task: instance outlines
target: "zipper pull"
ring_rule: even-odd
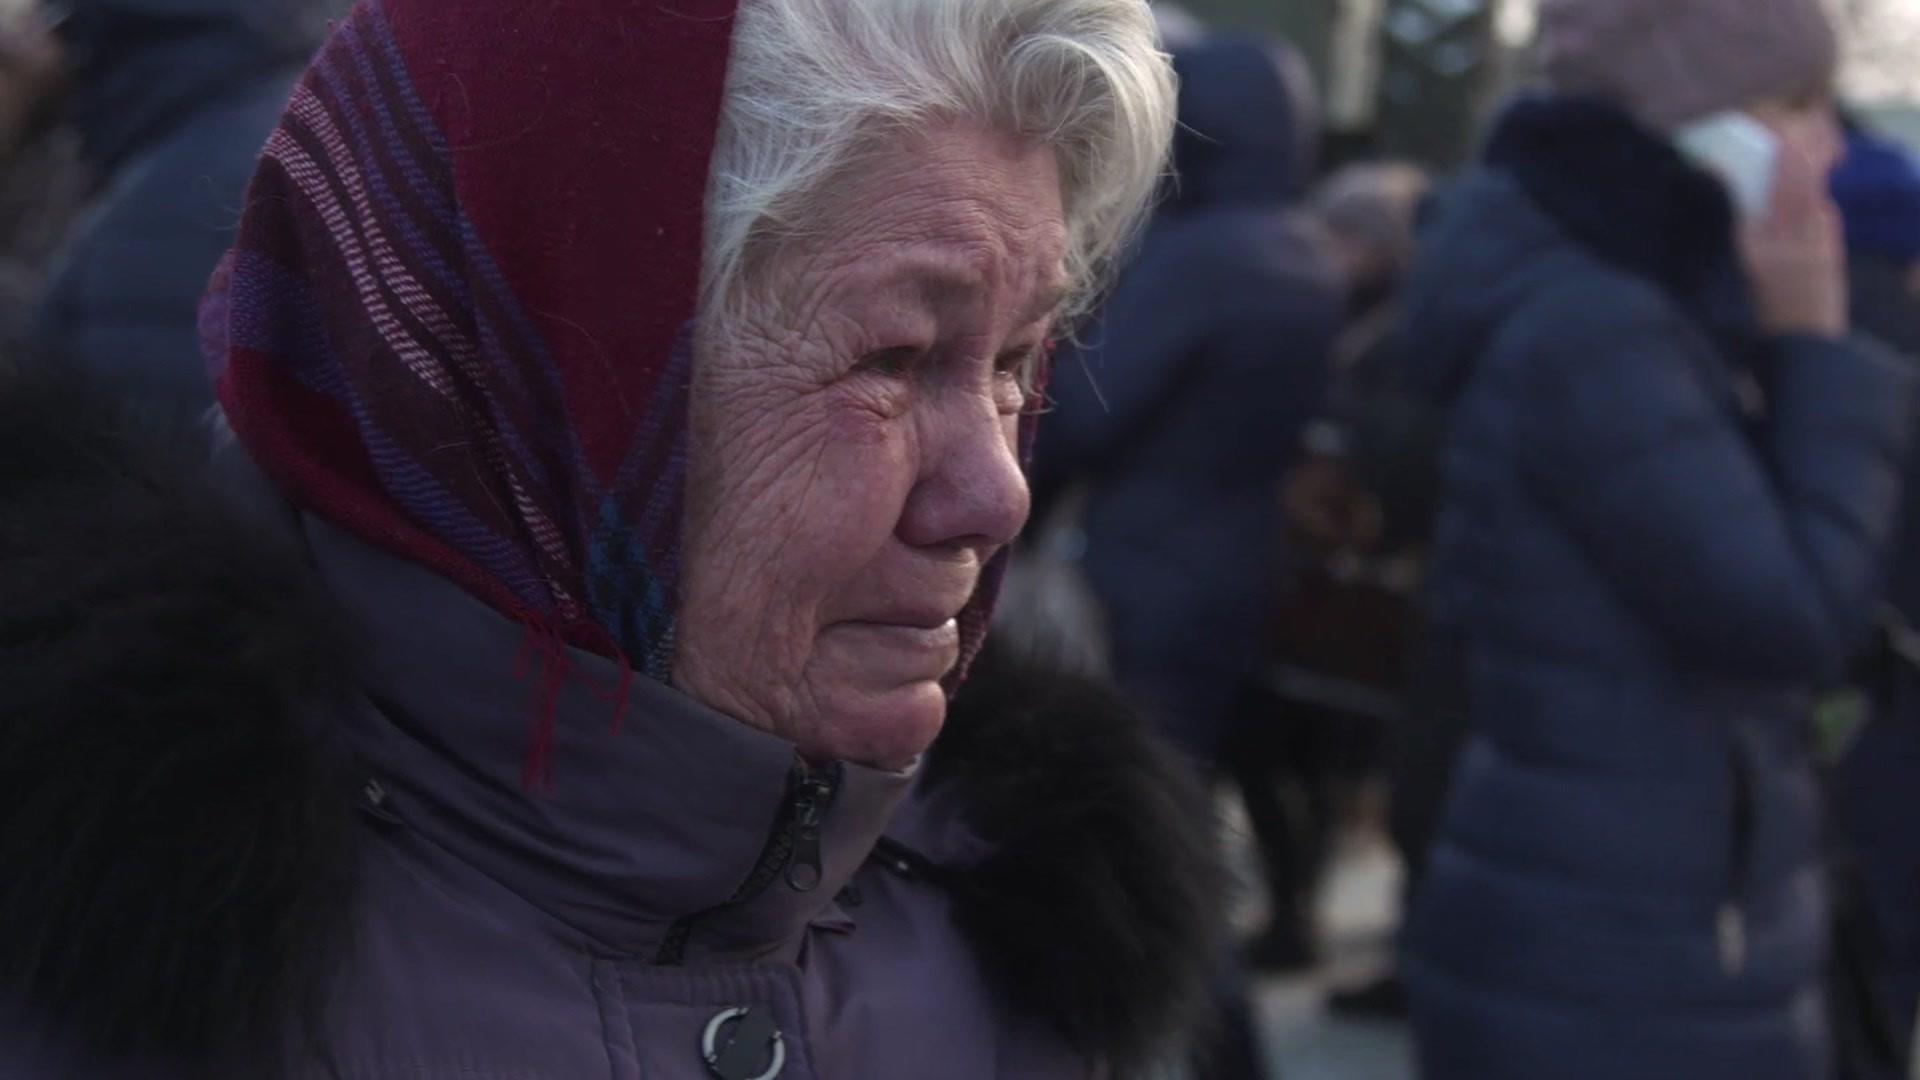
[[[793,845],[785,876],[790,887],[799,892],[809,892],[818,887],[823,879],[820,846],[820,831],[827,811],[836,793],[839,774],[837,766],[823,774],[810,774],[801,781],[795,796]]]
[[[1722,969],[1727,976],[1739,976],[1746,970],[1748,946],[1744,913],[1739,903],[1730,901],[1722,904],[1718,911],[1716,921],[1716,935]]]
[[[360,794],[359,808],[364,814],[390,826],[403,824],[402,820],[392,809],[389,793],[378,779],[369,778],[364,781]]]

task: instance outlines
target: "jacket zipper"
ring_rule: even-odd
[[[819,886],[823,876],[820,845],[821,831],[826,814],[837,791],[841,773],[839,765],[833,765],[822,774],[802,774],[790,809],[794,823],[792,853],[785,866],[785,880],[791,888],[801,893],[811,892]]]
[[[822,825],[840,786],[843,770],[837,763],[817,772],[796,764],[790,778],[787,798],[753,870],[726,902],[676,920],[669,928],[653,960],[658,965],[677,965],[684,962],[687,943],[692,931],[704,921],[757,898],[784,875],[788,886],[799,892],[809,892],[818,887],[823,877],[820,843]]]
[[[1744,974],[1748,959],[1747,897],[1750,887],[1755,809],[1752,771],[1746,749],[1744,734],[1736,728],[1729,747],[1731,794],[1731,840],[1728,890],[1716,914],[1715,936],[1723,973],[1731,977]]]

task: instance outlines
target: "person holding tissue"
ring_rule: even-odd
[[[1545,93],[1521,98],[1500,117],[1481,162],[1437,206],[1408,290],[1406,336],[1416,381],[1447,416],[1443,501],[1433,556],[1429,620],[1472,721],[1426,878],[1413,900],[1404,959],[1424,1075],[1433,1080],[1679,1078],[1711,1080],[1819,1080],[1833,1073],[1822,979],[1829,931],[1809,733],[1811,700],[1861,644],[1880,596],[1913,412],[1913,380],[1899,359],[1850,337],[1844,246],[1826,181],[1841,149],[1830,99],[1836,39],[1820,0],[1547,0],[1540,9]]]

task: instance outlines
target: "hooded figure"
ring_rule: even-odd
[[[195,310],[216,262],[233,241],[247,181],[295,81],[324,34],[320,0],[72,0],[57,30],[70,66],[69,118],[81,136],[83,157],[98,177],[99,200],[71,237],[41,301],[33,346],[61,362],[74,364],[164,408],[206,407],[213,395],[196,335]]]
[[[1836,57],[1822,4],[1809,0],[1552,0],[1542,8],[1543,54],[1555,94],[1515,103],[1497,123],[1483,160],[1435,207],[1409,287],[1403,345],[1417,383],[1448,410],[1442,492],[1429,581],[1433,650],[1450,662],[1471,726],[1407,927],[1404,965],[1424,1075],[1434,1079],[1681,1077],[1702,1080],[1817,1080],[1833,1073],[1824,991],[1829,922],[1812,751],[1812,702],[1863,646],[1881,593],[1912,421],[1914,378],[1903,361],[1847,335],[1841,234],[1824,189],[1837,142],[1826,97]],[[1770,207],[1741,220],[1724,182],[1678,150],[1674,133],[1731,109],[1765,125],[1779,149]]]
[[[1895,679],[1881,698],[1882,711],[1861,734],[1838,771],[1832,787],[1838,821],[1860,875],[1878,937],[1872,959],[1890,1020],[1897,1031],[1908,1035],[1920,1000],[1920,832],[1912,827],[1912,794],[1920,777],[1920,698],[1911,672]],[[1848,132],[1847,155],[1834,176],[1833,190],[1847,229],[1851,276],[1850,293],[1856,322],[1865,331],[1920,364],[1920,165],[1909,151],[1866,130],[1855,127]],[[1889,603],[1911,627],[1920,624],[1920,493],[1910,485],[1903,500],[1888,597]],[[1910,454],[1907,476],[1920,475],[1920,461]]]
[[[1202,761],[1216,756],[1242,683],[1259,675],[1268,655],[1267,625],[1274,603],[1280,541],[1278,487],[1305,423],[1321,403],[1343,314],[1339,276],[1317,233],[1286,208],[1306,186],[1314,104],[1296,76],[1298,59],[1266,39],[1221,35],[1175,50],[1181,85],[1174,184],[1098,319],[1078,336],[1084,347],[1059,359],[1050,389],[1055,405],[1037,454],[1036,485],[1042,505],[1084,486],[1085,575],[1105,609],[1117,678],[1151,708],[1181,745]]]
[[[1855,315],[1861,326],[1886,343],[1911,356],[1920,357],[1920,160],[1907,148],[1856,125],[1848,125],[1845,157],[1833,175],[1833,193],[1846,229]]]
[[[16,1075],[335,1075],[369,1077],[1071,1077],[1133,1073],[1176,1046],[1208,976],[1206,843],[1192,786],[1108,694],[1063,680],[963,679],[979,651],[1005,548],[1027,513],[1021,458],[1046,341],[1098,283],[1152,193],[1171,130],[1171,80],[1138,0],[710,0],[536,4],[518,0],[367,0],[336,30],[275,127],[200,322],[224,421],[211,446],[139,429],[116,403],[32,372],[0,388],[0,760],[5,760],[0,1008]]]

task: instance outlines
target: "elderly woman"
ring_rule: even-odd
[[[18,377],[0,401],[0,739],[8,792],[0,817],[6,1020],[60,1076],[72,1050],[139,1074],[431,1077],[1071,1077],[1133,1073],[1169,1046],[1206,977],[1205,895],[1187,787],[1124,713],[1091,688],[1047,682],[959,687],[984,635],[1001,553],[1028,516],[1021,456],[1046,348],[1103,278],[1158,181],[1171,132],[1171,79],[1143,0],[580,0],[366,0],[338,27],[273,134],[201,321],[226,423],[210,457],[131,430],[113,404],[43,376]]]

